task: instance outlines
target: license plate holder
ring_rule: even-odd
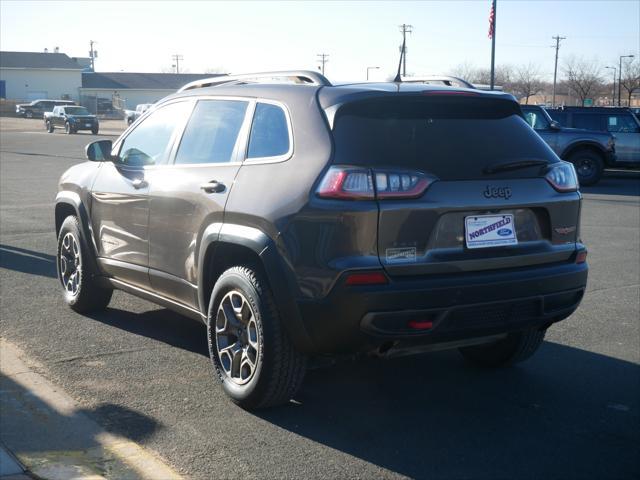
[[[472,249],[498,247],[516,245],[517,241],[516,229],[513,214],[498,214],[496,215],[477,215],[465,217],[465,243],[467,248]]]

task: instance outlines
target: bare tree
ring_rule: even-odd
[[[600,75],[601,67],[595,62],[586,60],[582,58],[570,57],[566,62],[563,69],[565,78],[564,80],[569,89],[574,92],[579,100],[581,105],[584,106],[586,99],[591,98],[601,90],[603,82]]]
[[[205,69],[204,73],[209,74],[226,74],[228,73],[226,69],[222,66],[218,65],[217,66],[209,67]]]
[[[472,82],[472,80],[476,75],[478,69],[473,65],[467,61],[463,63],[458,65],[451,70],[451,75],[460,78],[469,82]]]
[[[634,91],[640,91],[640,61],[635,61],[634,61],[626,65],[626,69],[624,71],[624,75],[621,79],[621,87],[626,91],[627,95],[627,105],[631,107],[631,97]]]
[[[530,63],[525,65],[521,65],[515,68],[509,91],[519,100],[524,98],[526,104],[528,104],[529,98],[538,94],[544,90],[545,84],[541,79],[540,66]]]

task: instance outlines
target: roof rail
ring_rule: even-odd
[[[232,75],[222,75],[195,81],[187,84],[178,90],[178,92],[200,88],[208,87],[237,82],[266,79],[291,79],[294,83],[305,84],[309,84],[323,86],[332,86],[331,82],[323,75],[314,71],[300,70],[290,71],[279,71]]]
[[[428,76],[401,77],[401,81],[404,83],[415,83],[438,84],[454,87],[459,87],[475,89],[475,86],[467,81],[461,78],[453,76],[433,75],[426,75]]]

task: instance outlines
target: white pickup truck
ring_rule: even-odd
[[[154,104],[138,104],[135,110],[124,110],[125,116],[125,120],[129,126],[140,116]]]

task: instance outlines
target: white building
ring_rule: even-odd
[[[27,101],[38,99],[57,99],[66,98],[79,101],[79,89],[82,84],[82,67],[65,54],[59,53],[13,52],[4,51],[0,53],[0,97],[12,100]]]
[[[82,104],[90,108],[92,104],[92,99],[107,99],[113,101],[115,108],[134,109],[137,104],[154,103],[167,96],[174,93],[181,87],[190,82],[204,78],[218,76],[214,74],[188,74],[154,73],[110,72],[84,72],[82,76],[82,85],[80,92]]]

